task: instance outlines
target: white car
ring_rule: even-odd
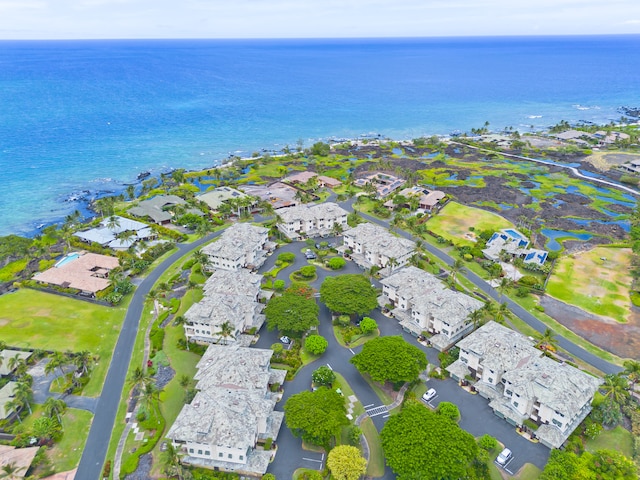
[[[291,343],[291,341],[289,337],[285,336],[281,336],[280,339],[280,340],[282,343],[287,344]]]
[[[507,464],[512,457],[512,453],[508,448],[504,448],[500,453],[496,459],[496,461],[499,465],[503,466]]]
[[[427,402],[428,402],[434,398],[437,394],[436,390],[434,388],[430,388],[427,392],[424,393],[422,398]]]

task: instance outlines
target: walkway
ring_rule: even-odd
[[[105,461],[111,434],[114,428],[115,420],[131,357],[146,297],[153,286],[165,271],[180,258],[193,251],[212,239],[220,235],[224,230],[220,230],[189,244],[178,244],[178,251],[165,260],[144,279],[136,290],[129,305],[111,361],[86,444],[80,462],[76,478],[84,480],[98,480],[102,475],[102,467]]]

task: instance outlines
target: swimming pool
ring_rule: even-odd
[[[80,253],[74,252],[68,254],[58,261],[54,266],[57,268],[59,268],[66,264],[71,262],[76,259],[80,257]]]

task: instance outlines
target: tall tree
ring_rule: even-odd
[[[555,350],[558,341],[557,341],[555,332],[550,328],[546,328],[544,332],[541,334],[539,339],[536,345],[539,348],[543,350]]]
[[[49,418],[55,416],[57,419],[59,424],[62,426],[61,414],[66,410],[67,406],[65,402],[61,399],[59,399],[52,397],[48,397],[43,406],[44,412]]]
[[[224,346],[225,345],[227,345],[228,340],[226,340],[230,337],[233,338],[234,328],[232,324],[228,321],[224,321],[220,326],[220,330],[216,333],[222,338]]]
[[[428,480],[467,478],[467,469],[478,454],[478,447],[473,436],[460,428],[457,424],[447,418],[432,411],[414,400],[408,400],[400,413],[389,418],[380,435],[387,463],[396,474],[400,480],[411,480],[415,479]]]
[[[314,298],[309,298],[286,291],[280,296],[275,296],[270,299],[264,311],[267,321],[267,326],[270,331],[277,328],[280,332],[294,336],[299,337],[310,328],[319,324],[318,316],[319,312],[319,308]]]
[[[340,445],[333,448],[329,453],[327,459],[327,466],[331,472],[333,478],[337,480],[357,480],[366,472],[367,464],[366,459],[362,457],[359,449],[350,445]]]
[[[633,360],[629,360],[622,362],[625,369],[624,372],[628,379],[631,384],[631,390],[634,391],[636,386],[640,381],[640,362]]]
[[[386,336],[373,339],[364,344],[362,351],[351,358],[350,362],[362,373],[368,373],[373,380],[380,382],[390,381],[394,383],[403,382],[410,382],[416,380],[421,372],[425,370],[428,364],[426,356],[423,351],[407,342],[400,336]]]
[[[336,277],[326,277],[320,288],[320,299],[333,312],[351,315],[364,315],[377,307],[377,292],[375,288],[371,286],[370,282],[365,276],[356,274],[349,274]]]
[[[349,424],[346,414],[344,399],[340,394],[325,387],[320,387],[314,392],[306,391],[293,395],[286,402],[284,408],[286,423],[294,435],[300,437],[305,441],[322,446],[328,446],[331,440],[339,431],[341,427]]]
[[[600,388],[603,393],[604,397],[610,401],[620,405],[626,402],[626,401],[629,396],[628,385],[625,379],[619,374],[609,374],[604,377],[604,382]]]
[[[21,381],[16,383],[13,396],[17,399],[19,399],[22,404],[27,407],[30,414],[33,413],[31,409],[30,404],[33,398],[33,392],[30,385],[26,381]]]

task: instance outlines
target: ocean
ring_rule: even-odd
[[[83,41],[0,41],[0,165],[3,183],[0,193],[0,236],[12,233],[34,235],[39,225],[54,223],[93,197],[120,191],[143,171],[157,173],[176,168],[196,169],[220,164],[231,155],[250,156],[255,150],[278,150],[302,140],[306,145],[329,138],[351,138],[370,134],[402,139],[481,127],[487,120],[496,131],[511,126],[521,131],[543,129],[562,120],[604,123],[620,119],[619,106],[640,107],[640,36],[300,40],[145,40]]]

